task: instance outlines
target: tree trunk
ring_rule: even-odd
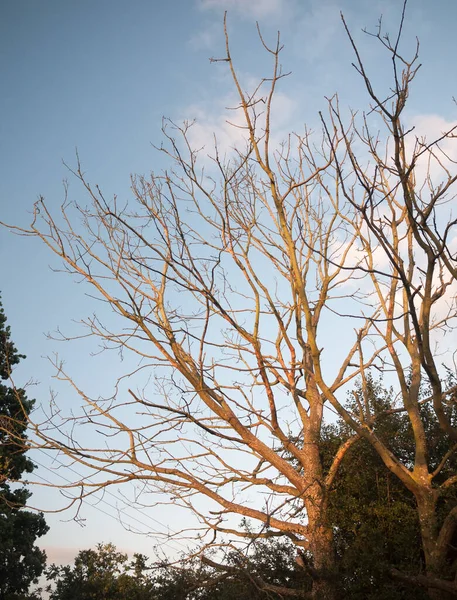
[[[314,562],[313,566],[317,576],[314,580],[312,590],[312,598],[316,600],[338,600],[339,595],[336,584],[336,565],[333,538],[333,533],[331,528],[318,524],[313,530],[311,548]]]
[[[327,521],[327,501],[319,447],[308,431],[305,435],[305,440],[313,440],[306,443],[306,450],[305,467],[307,492],[304,498],[307,513],[310,544],[309,548],[313,558],[313,577],[312,598],[316,600],[338,600],[338,593],[336,583],[336,561],[333,532]]]
[[[427,576],[435,577],[439,579],[446,579],[446,555],[438,548],[438,526],[436,518],[436,509],[437,495],[433,489],[426,489],[421,493],[416,495],[424,556]],[[455,599],[455,595],[448,594],[442,590],[429,588],[428,593],[432,600],[448,600]]]

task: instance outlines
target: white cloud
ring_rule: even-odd
[[[289,2],[285,0],[199,0],[198,5],[201,10],[233,11],[244,17],[248,18],[261,19],[283,13],[288,7]]]
[[[457,137],[449,137],[442,140],[431,148],[435,156],[432,156],[429,152],[425,152],[419,160],[415,171],[416,179],[416,184],[419,188],[426,180],[428,175],[434,187],[448,178],[445,168],[449,170],[451,175],[455,174],[457,167]],[[448,121],[444,118],[435,114],[416,115],[410,121],[410,125],[414,127],[414,131],[407,137],[407,149],[410,156],[414,148],[415,140],[418,140],[420,144],[430,144],[441,137],[447,132],[457,126],[457,121]],[[457,128],[452,135],[457,136]]]
[[[203,155],[215,156],[215,144],[217,144],[218,152],[223,156],[230,153],[234,147],[239,147],[246,139],[246,132],[241,129],[243,122],[243,118],[240,110],[228,111],[219,105],[211,110],[203,104],[189,106],[185,110],[186,118],[195,120],[189,132],[188,136],[192,149],[204,149]],[[234,105],[235,103],[233,98],[226,98],[227,105]]]
[[[208,49],[213,49],[216,45],[223,37],[223,29],[220,21],[215,21],[213,22],[209,22],[193,35],[191,37],[189,41],[191,48],[195,50]]]
[[[201,155],[201,159],[205,155],[215,157],[215,144],[217,144],[219,157],[228,157],[236,148],[242,151],[245,147],[248,139],[244,114],[240,108],[234,109],[226,108],[239,106],[239,101],[235,95],[229,94],[210,106],[206,103],[190,105],[183,112],[184,119],[189,121],[195,120],[188,134],[188,138],[193,149],[204,149]],[[276,92],[272,108],[272,118],[270,142],[270,147],[272,151],[279,149],[280,144],[284,141],[291,130],[298,103],[295,99],[282,92]],[[260,136],[264,130],[264,104],[260,101],[256,129]]]

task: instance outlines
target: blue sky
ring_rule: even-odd
[[[193,141],[198,146],[211,143],[213,130],[228,149],[235,135],[226,122],[233,95],[224,63],[211,64],[209,58],[223,55],[222,17],[227,8],[234,59],[246,84],[268,72],[254,26],[257,19],[269,41],[280,28],[285,47],[282,58],[285,71],[293,72],[282,84],[276,107],[277,137],[306,123],[316,125],[318,110],[325,110],[325,97],[338,92],[344,105],[366,108],[362,85],[350,64],[353,59],[339,19],[342,10],[371,67],[375,82],[387,86],[383,77],[388,71],[389,62],[376,43],[362,34],[361,27],[373,30],[381,13],[389,31],[398,20],[402,2],[398,0],[170,0],[166,2],[155,0],[0,0],[0,70],[2,82],[0,98],[0,187],[1,221],[27,226],[34,201],[43,194],[51,208],[57,209],[63,199],[62,181],[68,178],[70,199],[81,199],[83,192],[61,161],[74,167],[76,147],[89,180],[100,185],[106,194],[128,198],[131,173],[145,173],[165,167],[164,159],[152,146],[160,143],[162,115],[178,120],[198,118]],[[47,339],[45,334],[59,327],[73,334],[79,330],[74,322],[93,311],[93,303],[79,284],[51,270],[59,265],[37,241],[16,237],[1,228],[2,298],[17,347],[28,356],[15,377],[21,384],[30,379],[37,382],[28,393],[45,405],[52,387],[62,395],[69,393],[51,379],[53,371],[45,356],[58,352],[81,382],[103,390],[111,381],[113,365],[109,356],[91,357],[85,341],[63,345]],[[430,133],[457,119],[457,110],[451,98],[457,94],[456,37],[457,3],[449,1],[410,0],[405,29],[405,48],[413,48],[415,34],[421,39],[421,68],[413,89],[409,118]],[[106,503],[84,509],[85,528],[70,520],[68,515],[49,515],[50,532],[43,541],[51,560],[66,560],[78,550],[102,541],[112,541],[124,550],[151,553],[156,538],[133,536],[98,508],[115,516],[117,499],[105,497]],[[156,509],[145,515],[124,509],[125,520],[142,532],[172,522],[179,526],[179,518],[170,511]],[[37,506],[57,506],[62,498],[56,490],[36,490],[34,498]],[[44,478],[52,477],[45,468],[36,472]]]

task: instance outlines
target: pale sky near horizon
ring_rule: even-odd
[[[164,159],[151,145],[160,145],[162,115],[177,120],[197,118],[194,141],[196,145],[211,144],[213,130],[229,148],[232,134],[225,120],[233,95],[224,63],[210,63],[209,58],[223,56],[223,12],[227,9],[233,56],[246,82],[266,75],[266,62],[254,28],[257,19],[266,38],[272,41],[279,28],[285,48],[282,57],[284,70],[293,72],[281,85],[277,108],[278,135],[317,122],[318,111],[326,108],[325,96],[338,92],[342,102],[356,108],[367,107],[362,85],[351,65],[353,58],[339,18],[342,10],[380,84],[390,64],[375,41],[361,34],[363,26],[373,31],[382,13],[388,30],[393,32],[401,14],[402,0],[167,0],[0,0],[0,208],[0,221],[28,226],[32,207],[39,194],[45,196],[49,206],[57,208],[63,200],[62,179],[69,179],[71,199],[82,196],[81,189],[61,161],[74,167],[76,147],[89,181],[99,184],[107,195],[129,196],[130,174],[163,169]],[[83,288],[64,276],[51,271],[59,265],[37,241],[12,236],[6,229],[0,229],[0,250],[2,258],[1,298],[18,351],[27,355],[15,377],[20,385],[29,379],[39,382],[28,393],[44,404],[49,397],[53,370],[44,357],[58,351],[78,379],[101,386],[111,378],[109,358],[93,359],[81,350],[81,345],[60,345],[44,335],[60,326],[63,330],[79,331],[72,321],[91,313],[92,305]],[[429,130],[457,121],[457,110],[452,98],[457,95],[457,3],[450,0],[410,0],[405,25],[404,46],[413,50],[415,35],[420,38],[422,67],[413,86],[409,118]],[[79,549],[110,541],[128,552],[140,551],[151,556],[157,538],[131,535],[116,522],[116,498],[106,496],[97,508],[84,508],[85,528],[63,515],[47,515],[51,531],[39,543],[47,549],[49,562],[69,561]],[[182,518],[163,508],[140,513],[123,507],[125,521],[142,532],[179,527]],[[35,490],[36,504],[44,508],[58,505],[58,491]],[[35,472],[44,479],[54,476],[41,467]],[[163,549],[172,553],[184,548],[173,543]]]

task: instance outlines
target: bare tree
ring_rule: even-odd
[[[232,59],[226,30],[226,54],[220,61],[229,67],[238,96],[245,143],[224,160],[215,146],[211,164],[190,143],[191,124],[164,123],[165,151],[172,166],[164,173],[133,179],[134,201],[122,206],[116,198],[109,200],[86,180],[79,164],[74,172],[91,200],[89,207],[65,201],[57,218],[40,198],[31,227],[15,231],[39,237],[62,260],[68,273],[82,278],[120,321],[113,329],[99,315],[84,323],[107,346],[138,355],[140,383],[134,389],[135,373],[117,380],[112,399],[91,398],[57,363],[58,377],[69,382],[83,401],[80,414],[65,416],[56,409],[43,423],[31,423],[33,446],[57,452],[93,471],[93,476],[73,483],[81,491],[77,500],[113,483],[139,482],[145,491],[162,492],[197,515],[209,545],[219,543],[220,534],[247,540],[253,536],[286,536],[311,556],[312,598],[335,599],[333,533],[326,514],[329,493],[346,451],[363,436],[375,448],[386,465],[417,498],[428,577],[408,578],[435,593],[457,594],[450,577],[449,546],[455,531],[457,509],[453,507],[443,519],[438,518],[437,501],[457,482],[457,477],[439,478],[457,445],[448,445],[439,465],[430,465],[421,407],[424,382],[431,387],[430,398],[445,439],[456,440],[457,432],[451,418],[454,388],[445,389],[433,345],[442,331],[455,328],[455,261],[448,244],[455,221],[444,214],[455,179],[439,142],[453,137],[453,129],[432,143],[418,139],[403,124],[403,114],[418,56],[408,62],[398,52],[403,20],[396,41],[376,34],[392,57],[394,86],[387,98],[376,95],[350,33],[358,69],[365,82],[375,110],[382,116],[387,135],[372,134],[366,117],[343,120],[336,97],[330,100],[320,140],[309,132],[291,134],[279,149],[271,146],[274,94],[283,74],[279,65],[280,41],[270,48],[259,33],[265,51],[271,55],[274,71],[252,92],[243,91]],[[390,408],[408,413],[416,449],[415,464],[405,464],[375,433],[376,414],[367,397],[354,411],[345,405],[346,392],[358,378],[364,383],[370,368],[389,372],[400,403]],[[343,417],[355,434],[337,450],[330,468],[324,470],[320,453],[321,431],[328,409]],[[258,521],[261,529],[254,532],[236,528],[239,515]],[[442,170],[441,184],[434,184],[429,172],[433,162]],[[141,373],[147,370],[156,384],[143,385]],[[337,344],[338,362],[328,356]],[[424,159],[428,169],[420,181]]]
[[[398,34],[394,40],[382,32],[381,21],[374,36],[385,48],[392,60],[393,83],[387,93],[375,90],[347,25],[343,22],[356,57],[355,67],[364,82],[371,102],[370,111],[380,117],[385,132],[374,132],[365,113],[359,123],[354,115],[349,129],[344,125],[337,99],[330,99],[330,120],[324,126],[329,136],[342,136],[349,161],[345,164],[335,155],[341,192],[363,221],[358,242],[366,255],[364,266],[371,280],[373,300],[380,309],[372,329],[387,348],[385,363],[393,372],[402,410],[408,414],[415,445],[415,463],[407,466],[375,440],[371,441],[388,467],[415,496],[419,515],[426,566],[429,575],[442,575],[449,567],[449,555],[456,529],[457,506],[452,507],[444,518],[438,519],[437,507],[457,482],[455,475],[442,477],[448,462],[457,448],[457,431],[455,417],[455,385],[444,389],[439,342],[447,335],[455,333],[456,301],[456,260],[452,249],[457,221],[452,215],[453,187],[457,179],[455,172],[456,163],[443,144],[456,138],[457,127],[453,126],[433,140],[418,137],[413,127],[408,128],[404,114],[411,84],[419,69],[418,58],[419,43],[412,59],[405,58],[399,51],[406,6],[405,2]],[[424,387],[431,391],[426,401],[431,402],[443,436],[449,444],[437,465],[430,460],[430,449],[421,412],[421,394]],[[356,426],[347,415],[345,420],[362,434],[360,426],[369,425],[378,417],[362,406],[361,417]],[[365,148],[368,160],[362,161],[354,150],[356,144]],[[325,380],[318,375],[318,386],[325,391]],[[435,596],[442,598],[448,584]],[[330,401],[337,407],[337,397]]]

